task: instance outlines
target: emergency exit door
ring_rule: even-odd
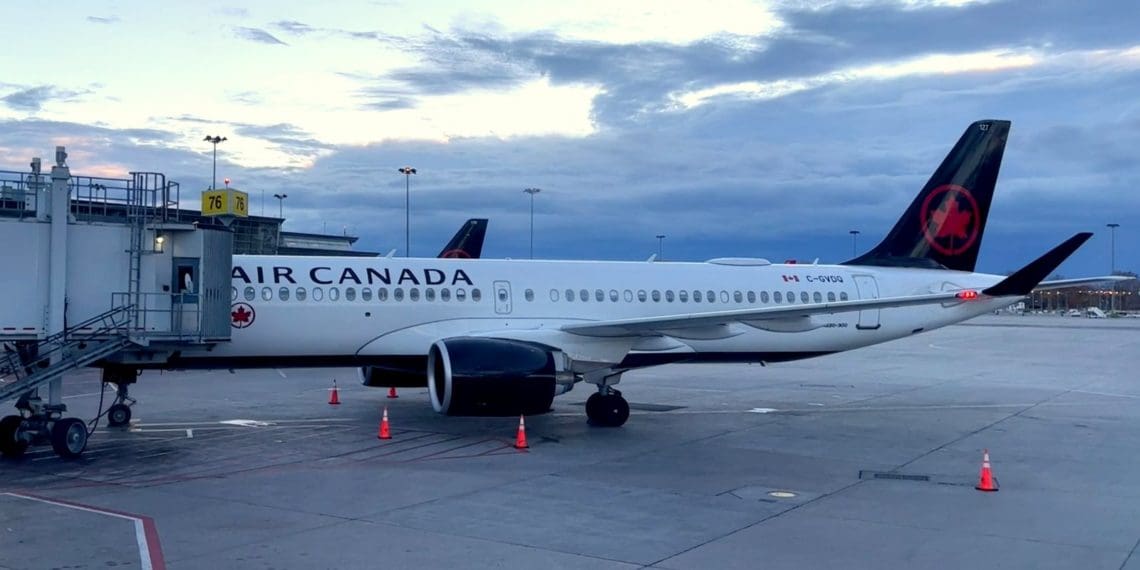
[[[512,306],[511,290],[509,282],[505,281],[495,281],[493,284],[495,303],[495,312],[498,314],[511,314]]]

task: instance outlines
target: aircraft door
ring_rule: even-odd
[[[879,292],[876,281],[873,276],[865,275],[855,275],[854,281],[858,291],[860,299],[879,299]],[[856,328],[862,330],[875,330],[880,328],[880,309],[860,310]]]
[[[498,314],[510,314],[512,309],[511,289],[508,281],[495,281],[493,284],[495,304],[495,312]]]

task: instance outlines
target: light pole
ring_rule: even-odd
[[[416,169],[409,166],[398,168],[399,172],[405,175],[406,179],[405,229],[406,236],[405,245],[405,257],[410,257],[410,176],[417,173]]]
[[[1115,234],[1116,228],[1118,228],[1120,224],[1116,223],[1107,223],[1106,227],[1110,228],[1111,239],[1110,254],[1110,275],[1115,275]],[[1111,298],[1110,312],[1115,310],[1115,294]],[[1113,284],[1113,293],[1115,293],[1116,287],[1115,281]]]
[[[527,188],[523,191],[530,195],[530,259],[533,259],[533,229],[534,207],[534,196],[542,190],[538,188]]]
[[[658,234],[654,237],[656,237],[658,241],[658,254],[657,259],[662,261],[662,242],[666,235],[662,234]]]
[[[279,218],[283,218],[283,199],[287,198],[287,194],[282,193],[272,195],[279,200]]]
[[[852,237],[852,257],[857,256],[857,235],[861,232],[858,230],[850,230],[849,232]]]
[[[207,135],[204,139],[204,141],[212,143],[213,147],[213,172],[211,190],[216,189],[216,167],[217,145],[222,142],[228,140],[226,137],[218,136],[211,136]]]

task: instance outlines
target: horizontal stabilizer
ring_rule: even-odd
[[[1100,284],[1104,284],[1135,279],[1133,276],[1113,275],[1111,276],[1099,276],[1069,279],[1049,280],[1042,282],[1034,288],[1034,291],[1054,290],[1068,288],[1083,285]]]
[[[995,285],[984,290],[984,294],[992,297],[1009,296],[1023,296],[1027,295],[1086,241],[1093,235],[1089,232],[1083,232],[1075,235]]]

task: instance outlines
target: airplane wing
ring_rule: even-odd
[[[977,291],[960,291],[895,297],[793,305],[696,313],[567,324],[560,328],[565,332],[589,336],[658,335],[663,331],[753,321],[800,318],[820,314],[830,314],[863,310],[933,304],[964,302],[977,297]]]
[[[1128,276],[1113,275],[1111,276],[1105,276],[1056,280],[1042,281],[1038,286],[1034,288],[1034,291],[1050,290],[1061,289],[1081,285],[1122,281],[1132,280],[1136,278]]]

